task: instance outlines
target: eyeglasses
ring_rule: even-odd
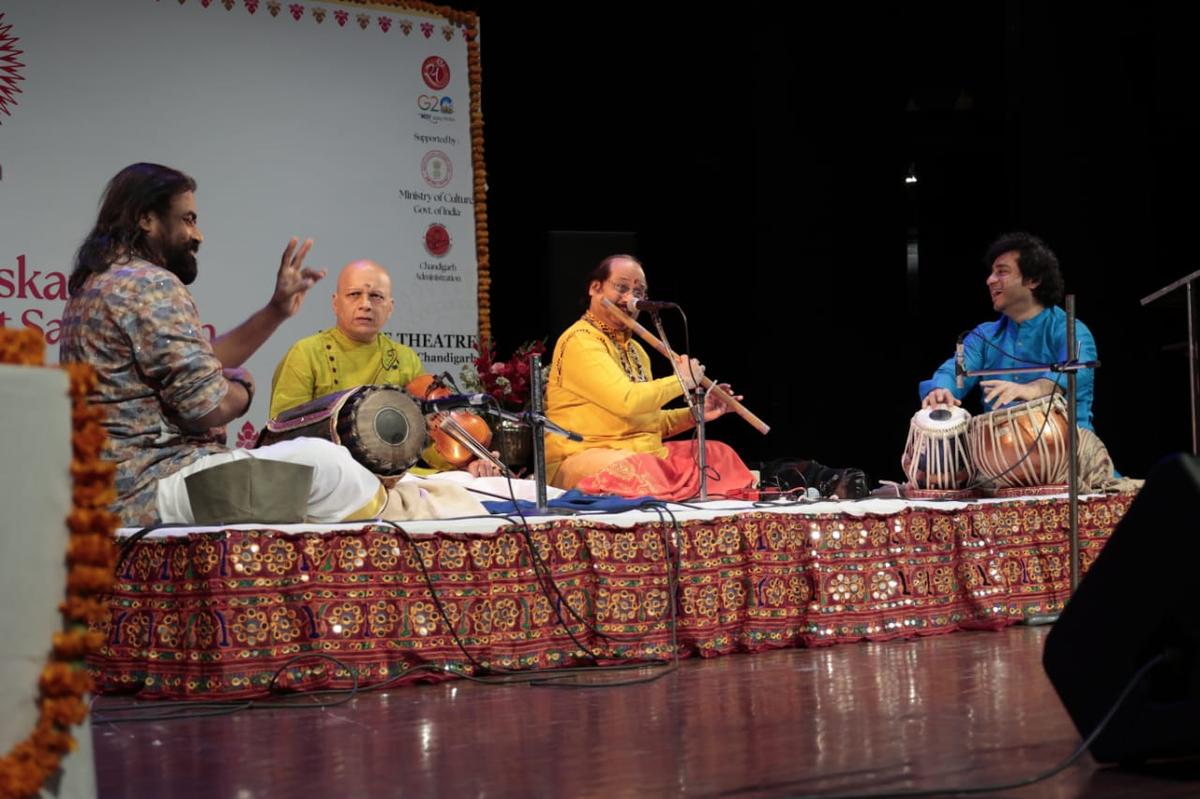
[[[626,283],[609,280],[609,282],[617,292],[619,297],[628,294],[632,294],[636,299],[643,300],[648,298],[647,289],[642,286],[631,286]]]

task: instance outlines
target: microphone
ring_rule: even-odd
[[[665,309],[678,308],[677,304],[670,302],[649,300],[645,299],[630,298],[625,306],[631,314],[635,314],[640,311],[654,312]]]
[[[501,410],[496,413],[502,418],[511,422],[533,424],[538,423],[543,424],[547,432],[565,437],[574,442],[581,442],[585,440],[581,434],[564,428],[549,420],[544,414],[529,410],[517,413]]]
[[[440,398],[420,400],[421,410],[424,414],[440,411],[472,406],[487,406],[492,400],[491,395],[484,393],[477,393],[473,394],[455,394]]]
[[[961,391],[964,387],[964,376],[966,371],[965,366],[964,339],[968,332],[965,331],[959,335],[956,343],[955,366],[955,378],[956,388]]]
[[[543,416],[541,420],[547,432],[564,437],[573,442],[582,442],[585,438],[580,434],[562,427],[552,422]],[[532,412],[526,412],[527,417]]]

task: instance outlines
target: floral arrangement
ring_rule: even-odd
[[[112,585],[115,554],[113,534],[120,520],[106,509],[115,496],[113,464],[100,458],[106,435],[100,423],[104,411],[87,403],[86,398],[97,378],[90,367],[78,363],[65,366],[69,376],[73,426],[72,443],[73,508],[66,521],[70,533],[66,559],[68,569],[66,600],[60,607],[65,622],[64,631],[53,634],[52,653],[42,672],[39,683],[39,719],[29,736],[0,758],[0,799],[36,796],[45,780],[58,770],[61,758],[76,746],[69,727],[82,722],[86,714],[85,696],[93,684],[83,662],[86,655],[99,651],[104,641],[103,626],[109,613],[105,597]],[[36,331],[0,329],[0,362],[32,366],[42,366],[44,342]]]
[[[529,341],[516,348],[507,360],[497,360],[495,344],[485,338],[476,347],[478,355],[460,371],[460,380],[466,391],[489,394],[497,399],[504,408],[511,410],[520,410],[525,408],[530,398],[531,373],[529,363],[530,355],[544,356],[546,352],[545,340]],[[542,374],[542,384],[544,388],[548,372],[548,363],[543,363]]]

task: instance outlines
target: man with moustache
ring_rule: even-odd
[[[297,313],[309,289],[326,274],[302,265],[313,242],[291,240],[284,251],[271,300],[236,328],[210,343],[201,326],[195,302],[186,287],[198,277],[195,254],[204,238],[198,226],[194,180],[180,171],[156,164],[138,163],[123,169],[107,185],[96,223],[77,253],[75,268],[68,282],[70,297],[65,310],[59,361],[90,363],[99,378],[88,399],[107,412],[103,423],[108,433],[103,457],[116,463],[116,494],[112,508],[126,526],[195,521],[185,481],[188,475],[233,461],[254,458],[301,464],[313,469],[305,516],[314,523],[398,516],[384,512],[392,494],[344,448],[320,439],[302,438],[253,450],[225,448],[223,425],[245,413],[253,397],[254,381],[242,365],[286,319]],[[409,503],[407,498],[398,497],[393,509]]]
[[[586,277],[586,308],[583,317],[565,330],[555,346],[546,393],[546,413],[557,425],[581,433],[583,441],[570,441],[554,435],[546,438],[547,479],[556,487],[598,494],[684,499],[695,496],[699,486],[696,443],[664,440],[695,427],[690,409],[663,407],[703,380],[704,366],[685,355],[677,355],[678,377],[653,378],[648,353],[632,338],[631,331],[605,307],[604,299],[618,306],[647,296],[647,279],[641,263],[631,255],[617,254],[606,258]],[[706,457],[714,472],[708,488],[715,494],[737,495],[752,488],[754,478],[732,447],[710,439],[706,441]],[[713,421],[732,409],[716,391],[707,393],[703,408],[705,421]]]

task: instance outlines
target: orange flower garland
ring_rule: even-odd
[[[92,689],[92,681],[83,664],[84,657],[101,649],[105,635],[99,631],[109,610],[103,596],[111,589],[115,556],[113,534],[119,519],[106,509],[114,496],[114,465],[99,458],[105,441],[101,411],[86,404],[86,398],[96,379],[91,367],[75,363],[64,367],[69,374],[72,403],[72,465],[74,507],[65,521],[70,534],[66,555],[68,570],[66,599],[60,606],[66,629],[53,635],[51,659],[43,669],[39,682],[39,717],[31,734],[0,759],[0,799],[16,799],[35,795],[48,777],[59,769],[61,758],[76,746],[69,728],[82,722],[86,716],[85,694]],[[38,331],[0,329],[0,363],[39,366],[44,364],[44,343]]]

